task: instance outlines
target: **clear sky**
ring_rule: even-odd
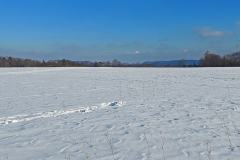
[[[134,62],[153,60],[188,59],[198,59],[207,50],[223,54],[230,53],[239,49],[240,51],[240,14],[239,10],[240,4],[240,0],[0,0],[0,56],[10,56],[39,59],[56,59],[65,58],[75,60],[107,60],[118,59],[123,61]]]

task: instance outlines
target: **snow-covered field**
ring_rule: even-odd
[[[0,70],[0,160],[112,160],[240,160],[240,68],[128,68],[14,68],[10,69],[4,68]]]

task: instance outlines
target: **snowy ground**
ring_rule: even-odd
[[[240,160],[240,150],[240,68],[189,68],[183,69],[169,68],[39,68],[13,69],[0,69],[0,160],[111,160]]]

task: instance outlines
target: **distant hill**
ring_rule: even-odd
[[[169,61],[149,61],[142,63],[144,64],[156,67],[180,67],[187,66],[185,67],[190,66],[199,66],[200,64],[200,60],[173,60]]]

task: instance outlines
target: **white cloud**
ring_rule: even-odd
[[[135,53],[136,55],[141,54],[140,51],[136,50]]]
[[[199,29],[198,28],[197,33],[201,36],[206,38],[211,37],[224,37],[232,34],[232,32],[223,31],[214,29],[207,27]]]
[[[183,49],[183,53],[189,53],[190,51],[190,50],[186,48],[187,49]]]

